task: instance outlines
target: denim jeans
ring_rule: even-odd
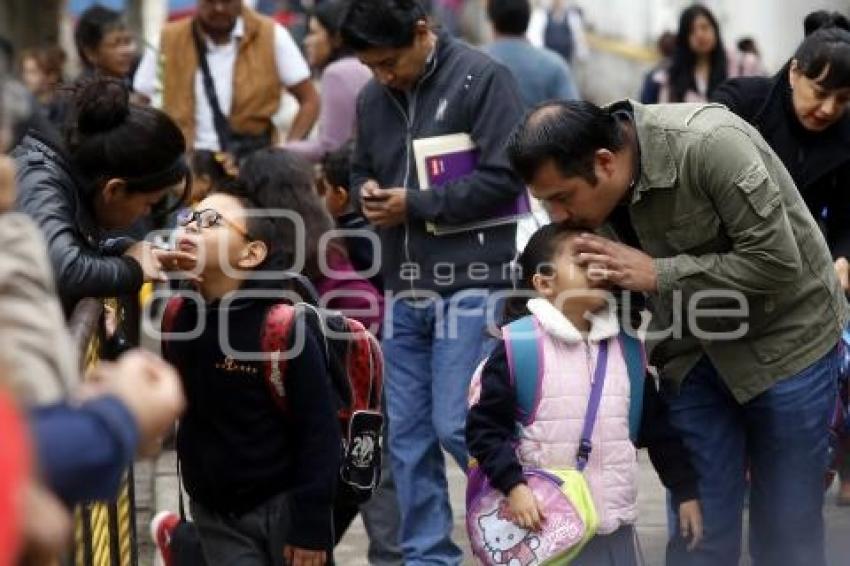
[[[668,564],[685,564],[689,566],[725,566],[738,564],[741,551],[742,511],[746,487],[746,472],[749,467],[751,478],[749,547],[753,566],[825,566],[823,517],[824,483],[828,454],[828,427],[837,392],[838,362],[837,350],[833,349],[821,359],[799,373],[776,383],[770,389],[744,404],[736,401],[707,357],[703,357],[685,379],[678,394],[666,391],[672,425],[681,433],[699,477],[699,487],[704,523],[704,539],[697,549],[688,554],[682,540],[673,540],[668,548]]]
[[[487,356],[495,341],[486,334],[488,291],[478,289],[459,292],[449,297],[418,302],[396,299],[388,306],[383,342],[386,373],[385,384],[390,425],[389,432],[390,453],[401,515],[400,541],[407,566],[428,564],[459,565],[462,559],[461,550],[450,540],[454,522],[450,505],[443,453],[443,448],[465,469],[467,462],[464,431],[469,383],[476,367]]]

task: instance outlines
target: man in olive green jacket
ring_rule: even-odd
[[[670,545],[670,562],[698,565],[737,565],[740,553],[741,519],[747,467],[751,470],[751,553],[754,565],[823,565],[823,475],[827,465],[829,421],[837,390],[837,343],[849,314],[825,241],[785,168],[756,130],[721,106],[689,104],[645,106],[627,100],[603,109],[586,102],[550,102],[533,109],[514,133],[507,149],[514,167],[529,184],[533,194],[545,202],[554,220],[612,237],[588,234],[576,239],[575,252],[592,277],[645,297],[652,318],[646,337],[670,406],[670,418],[692,453],[699,476],[706,537],[690,554],[680,538]]]

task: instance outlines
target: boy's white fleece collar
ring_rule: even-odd
[[[541,298],[533,298],[528,301],[527,306],[529,310],[537,319],[547,333],[565,342],[575,343],[584,341],[584,337],[575,327],[556,307],[546,300]],[[616,336],[619,332],[619,326],[616,314],[611,308],[606,309],[590,315],[591,327],[587,337],[590,342],[598,342]]]

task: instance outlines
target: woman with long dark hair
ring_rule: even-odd
[[[309,18],[307,35],[304,41],[305,53],[308,63],[320,77],[321,111],[318,122],[318,135],[312,139],[289,142],[283,147],[315,163],[319,162],[325,155],[340,148],[354,137],[356,99],[361,89],[372,77],[371,72],[343,45],[340,33],[340,23],[345,7],[345,0],[331,0],[318,4]]]
[[[850,22],[842,14],[819,11],[808,15],[804,24],[806,36],[786,65],[773,78],[744,78],[727,81],[717,91],[712,99],[721,103],[756,127],[787,168],[811,213],[820,224],[835,262],[835,268],[846,293],[850,293],[850,149]],[[842,483],[838,498],[838,504],[850,506],[850,449],[839,467]]]
[[[185,194],[189,185],[189,171],[184,159],[185,143],[179,128],[167,115],[155,109],[130,104],[127,88],[118,79],[96,78],[82,81],[74,92],[71,112],[63,138],[59,138],[50,127],[35,121],[12,155],[16,159],[18,191],[17,208],[31,216],[40,227],[46,240],[65,314],[69,314],[76,302],[85,297],[107,297],[136,293],[144,281],[166,279],[162,270],[184,268],[194,259],[180,252],[168,252],[156,249],[147,242],[107,238],[106,231],[125,229],[145,215],[170,193]]]
[[[646,98],[647,103],[664,102],[704,102],[709,98],[715,89],[729,77],[742,75],[746,76],[756,74],[757,69],[741,68],[737,63],[736,57],[725,49],[719,25],[713,13],[702,4],[694,4],[681,13],[676,40],[676,45],[669,69],[660,70],[652,77],[656,87]]]

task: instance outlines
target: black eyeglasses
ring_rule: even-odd
[[[222,215],[222,214],[213,209],[193,210],[187,209],[178,214],[177,223],[184,228],[193,222],[197,223],[199,228],[206,229],[225,224],[249,241],[254,241],[257,239],[252,237],[250,233]]]

